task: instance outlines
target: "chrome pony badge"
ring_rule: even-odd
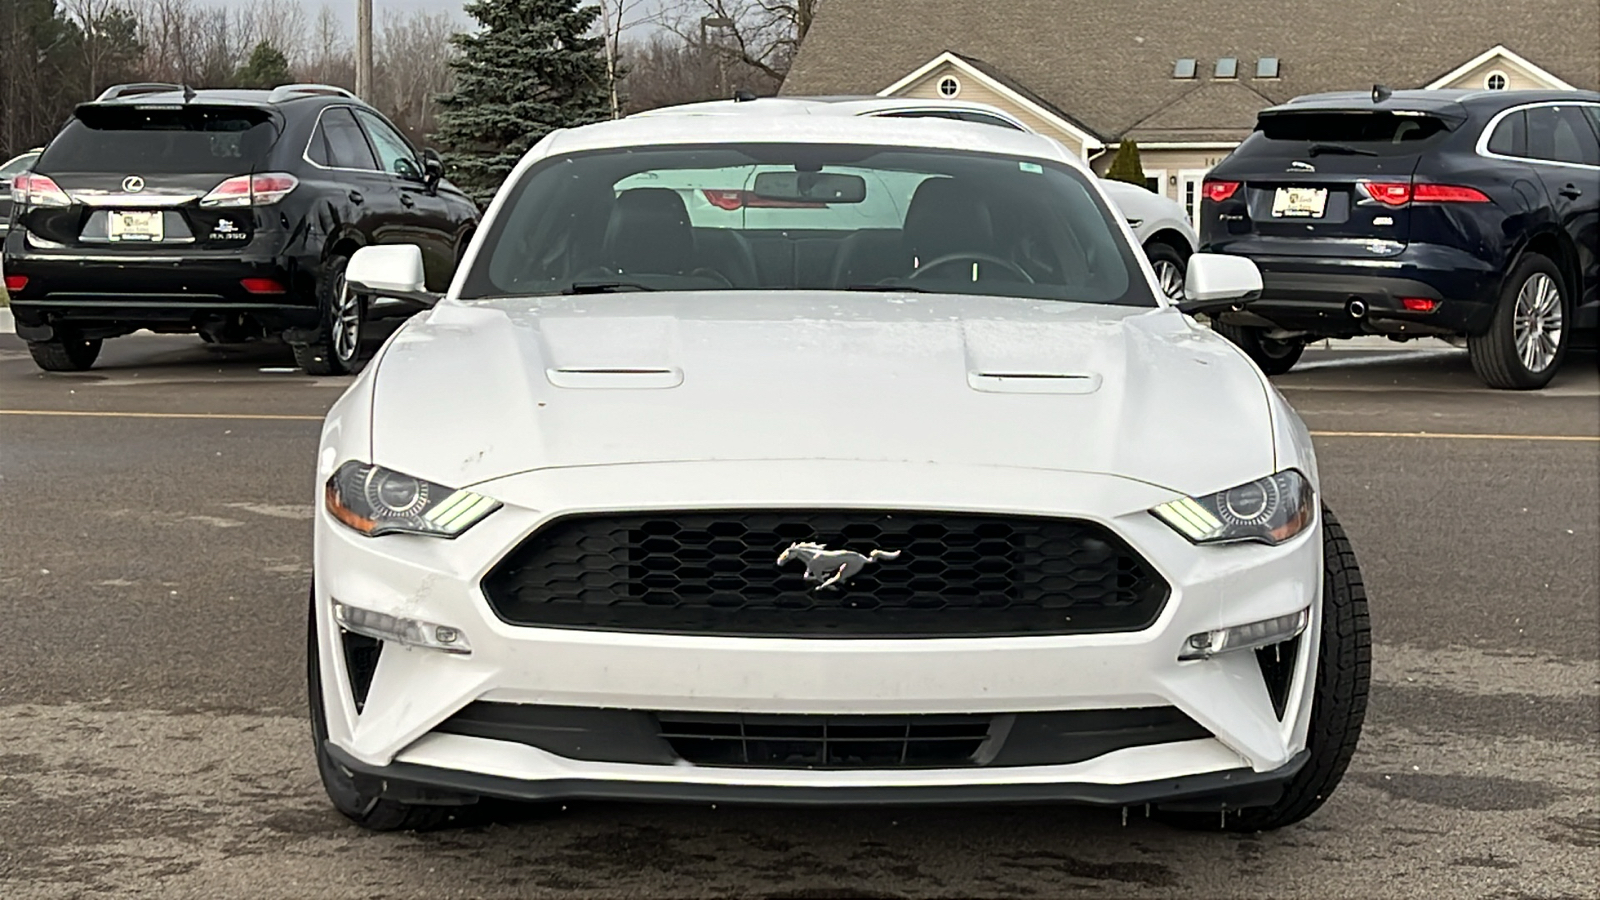
[[[122,180],[122,189],[127,193],[138,193],[143,191],[145,187],[145,181],[142,177],[135,175],[131,175]]]
[[[827,550],[824,544],[809,542],[793,543],[779,555],[777,562],[781,567],[793,560],[800,560],[805,564],[806,570],[803,577],[807,581],[818,582],[816,590],[839,586],[861,572],[869,564],[884,560],[893,560],[899,557],[903,551],[889,551],[874,549],[867,554],[844,550]]]

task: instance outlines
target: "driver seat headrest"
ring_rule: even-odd
[[[684,201],[675,190],[664,188],[637,188],[623,191],[613,204],[605,235],[606,257],[612,266],[623,273],[678,274],[692,267],[695,251],[694,236]]]
[[[954,253],[969,252],[992,253],[995,245],[994,225],[988,205],[980,191],[958,178],[939,177],[927,180],[918,186],[908,207],[903,232],[905,248],[916,266]]]

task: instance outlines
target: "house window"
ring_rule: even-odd
[[[1496,70],[1489,72],[1485,78],[1484,84],[1487,89],[1497,91],[1506,89],[1508,85],[1508,79],[1504,72]]]
[[[947,98],[953,98],[959,95],[961,87],[959,80],[952,75],[946,75],[938,81],[938,91],[941,96]]]
[[[1227,57],[1217,59],[1215,67],[1215,77],[1219,79],[1231,79],[1237,77],[1237,58]]]
[[[1262,57],[1258,59],[1256,70],[1255,77],[1261,79],[1278,78],[1280,73],[1280,66],[1278,57]]]
[[[1192,58],[1182,58],[1177,60],[1174,67],[1173,76],[1176,79],[1192,79],[1196,77],[1196,60]]]

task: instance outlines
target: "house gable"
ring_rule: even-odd
[[[1038,133],[1057,139],[1078,155],[1091,155],[1106,147],[1103,141],[1021,90],[1010,85],[980,64],[947,50],[899,80],[878,92],[878,96],[930,99],[947,97],[940,90],[941,82],[952,76],[959,85],[959,93],[952,98],[987,104],[1007,112]]]
[[[1574,86],[1512,51],[1503,45],[1496,45],[1426,85],[1427,89],[1450,89],[1455,88],[1477,90],[1489,88],[1488,78],[1494,74],[1503,75],[1505,82],[1501,89],[1542,89],[1573,90]]]

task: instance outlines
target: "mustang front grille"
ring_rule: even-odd
[[[1066,519],[949,513],[798,510],[579,515],[552,521],[517,547],[484,579],[483,589],[497,616],[514,625],[640,632],[738,636],[876,637],[1005,636],[1141,630],[1156,619],[1170,588],[1149,564],[1112,533],[1096,524]]]

